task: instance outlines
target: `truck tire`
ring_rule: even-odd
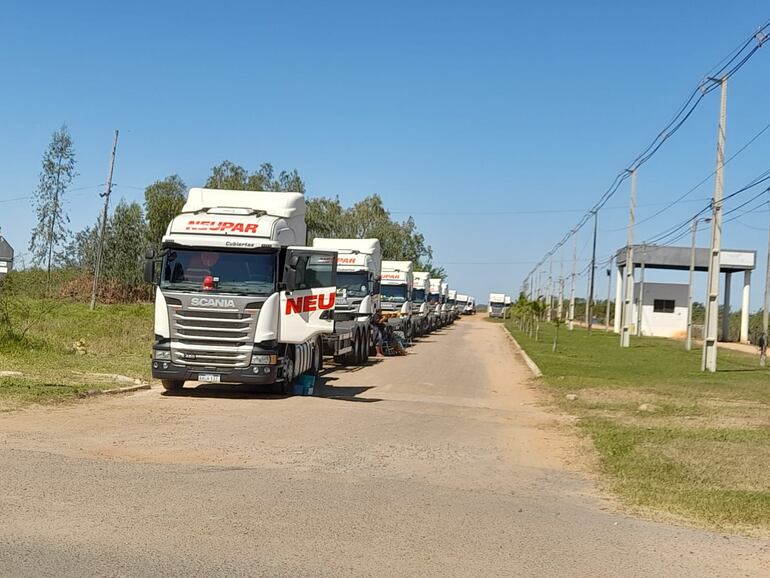
[[[323,358],[322,343],[320,338],[317,338],[314,344],[314,349],[312,366],[310,370],[310,373],[315,376],[319,376],[323,368]]]
[[[293,347],[288,346],[284,354],[283,361],[282,379],[271,384],[270,389],[272,393],[280,395],[287,395],[292,391],[294,382],[296,378]]]
[[[161,382],[163,388],[167,391],[177,391],[182,389],[185,382],[181,380],[174,380],[162,379]]]

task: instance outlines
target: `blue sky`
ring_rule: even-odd
[[[141,200],[145,185],[176,172],[191,186],[202,184],[211,167],[226,158],[254,170],[262,161],[301,172],[311,195],[338,195],[345,205],[377,192],[399,219],[412,214],[450,276],[450,285],[483,298],[490,290],[516,292],[528,270],[598,198],[619,171],[650,141],[704,74],[770,15],[765,2],[751,1],[726,4],[708,0],[697,4],[655,1],[643,3],[403,2],[73,2],[6,2],[0,28],[0,64],[5,80],[0,96],[0,229],[17,250],[24,253],[34,219],[29,200],[8,201],[33,194],[41,157],[53,131],[66,121],[75,141],[79,174],[67,203],[74,231],[96,220],[100,184],[105,181],[113,130],[122,130],[115,173],[115,199]],[[712,172],[714,164],[718,93],[710,94],[685,126],[639,174],[639,217],[644,218]],[[729,84],[728,156],[770,122],[767,96],[770,85],[770,46],[765,46]],[[726,192],[736,189],[770,166],[770,129],[726,168]],[[628,189],[624,187],[600,215],[599,255],[602,259],[624,244]],[[725,246],[759,249],[759,263],[765,260],[767,213],[757,211],[725,226]],[[685,202],[638,228],[637,239],[646,239],[691,215],[712,192],[711,180]],[[758,267],[751,304],[759,307],[764,266]],[[581,232],[578,245],[583,267],[588,256],[587,235]],[[670,276],[648,273],[648,280],[668,280]],[[565,212],[514,214],[545,209]]]

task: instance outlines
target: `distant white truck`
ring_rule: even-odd
[[[510,317],[510,310],[512,302],[511,296],[509,295],[505,295],[504,300],[504,318],[507,318],[506,319]]]
[[[418,336],[422,336],[430,331],[429,308],[428,299],[430,291],[430,273],[426,272],[413,272],[413,279],[412,304],[412,320],[415,333]]]
[[[448,305],[449,295],[449,287],[447,282],[441,281],[441,291],[442,297],[441,314],[443,318],[443,325],[445,326],[453,323],[454,319],[452,312],[452,308]]]
[[[506,307],[505,303],[506,295],[501,293],[489,293],[488,310],[488,316],[491,318],[504,318]]]
[[[469,299],[470,299],[468,295],[458,293],[456,296],[456,309],[458,317],[465,314],[465,310],[467,306]]]
[[[414,329],[412,323],[413,263],[409,261],[382,261],[381,302],[382,313],[394,330],[403,332],[408,341],[414,337]]]
[[[443,302],[442,289],[442,280],[439,278],[431,278],[429,282],[429,295],[428,299],[429,311],[429,325],[431,331],[444,326],[444,316],[442,316],[442,306]]]
[[[315,238],[312,243],[315,248],[332,250],[337,253],[337,268],[336,299],[334,311],[334,332],[322,337],[324,354],[331,356],[339,363],[350,365],[364,363],[369,357],[373,343],[373,319],[380,310],[380,284],[382,261],[379,239],[349,239]]]
[[[475,315],[476,311],[476,298],[470,295],[463,312],[466,315]]]
[[[240,191],[192,188],[180,213],[171,221],[163,238],[160,256],[149,250],[146,256],[144,276],[147,281],[156,282],[152,375],[168,390],[180,389],[186,381],[219,382],[268,385],[278,392],[288,392],[299,375],[306,372],[318,372],[322,365],[322,336],[333,332],[336,295],[337,252],[301,246],[306,239],[305,198],[301,193]],[[156,279],[156,267],[159,263],[161,271]]]

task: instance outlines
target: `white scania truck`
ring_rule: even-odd
[[[456,296],[456,310],[458,316],[464,315],[466,310],[469,299],[470,299],[468,295],[458,293]]]
[[[413,312],[412,319],[416,335],[422,336],[430,331],[429,311],[428,300],[430,285],[430,273],[426,272],[413,272],[412,310]]]
[[[414,336],[414,329],[412,323],[412,311],[413,263],[409,261],[382,261],[381,288],[381,307],[383,315],[395,331],[402,331],[407,340],[411,340]]]
[[[475,315],[476,311],[476,300],[474,296],[469,296],[468,300],[464,309],[463,312],[466,315]]]
[[[441,288],[442,286],[442,280],[439,278],[431,278],[429,282],[429,293],[428,297],[429,315],[429,325],[431,331],[444,326],[444,318],[442,315],[442,305],[443,301]]]
[[[505,301],[506,295],[501,293],[489,293],[488,312],[488,316],[491,318],[504,318],[506,307]]]
[[[151,374],[167,389],[179,389],[188,381],[267,385],[279,392],[289,391],[295,378],[305,372],[319,370],[322,364],[322,336],[333,331],[336,294],[336,252],[304,247],[306,233],[304,196],[298,193],[239,191],[192,188],[181,213],[171,221],[163,238],[160,256],[148,251],[144,272],[146,280],[157,282]]]
[[[324,354],[333,356],[338,363],[349,364],[364,363],[368,358],[373,342],[373,317],[380,311],[380,284],[382,261],[379,239],[340,239],[314,238],[312,247],[336,251],[337,255],[337,289],[334,313],[334,333],[323,335]]]
[[[441,310],[441,314],[444,319],[443,324],[448,325],[454,322],[453,307],[449,305],[449,287],[447,282],[442,281],[441,286],[442,301]]]

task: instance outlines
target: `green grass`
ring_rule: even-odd
[[[680,341],[651,338],[632,339],[631,349],[620,349],[618,335],[595,329],[590,336],[583,327],[570,332],[562,325],[556,353],[552,351],[556,327],[543,323],[538,341],[519,330],[515,321],[507,321],[506,326],[543,372],[542,380],[559,406],[579,417],[579,427],[590,436],[599,454],[600,468],[624,503],[641,510],[664,512],[713,527],[770,530],[770,370],[759,368],[757,356],[722,349],[719,353],[719,371],[713,374],[700,372],[701,349],[688,352]],[[566,400],[566,394],[577,394],[577,400]]]
[[[146,380],[150,379],[150,352],[152,337],[152,306],[148,304],[102,306],[91,312],[86,304],[23,298],[16,298],[8,302],[13,326],[17,333],[29,324],[29,329],[23,337],[0,333],[0,371],[20,371],[22,376],[0,377],[0,409],[13,409],[28,403],[51,403],[71,399],[88,390],[108,388],[123,385],[94,374],[118,374]],[[74,345],[82,340],[86,354],[77,355]]]

